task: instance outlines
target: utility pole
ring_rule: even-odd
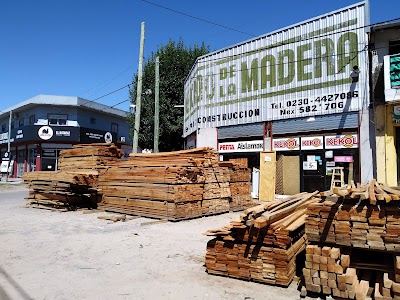
[[[159,56],[156,57],[155,68],[155,103],[154,124],[154,145],[153,150],[155,153],[159,152],[159,101]]]
[[[11,132],[12,116],[12,110],[10,110],[9,115],[9,119],[8,134],[8,150],[6,151],[10,152],[11,136]]]
[[[9,174],[9,169],[11,162],[11,133],[12,115],[12,110],[10,110],[9,114],[9,118],[8,135],[8,145],[7,149],[8,153],[8,162],[6,176],[6,182],[8,182]]]
[[[137,91],[136,99],[135,116],[135,120],[134,133],[133,144],[132,153],[137,153],[139,132],[140,126],[140,120],[141,104],[142,84],[143,62],[144,44],[145,22],[142,22],[141,25],[140,51],[139,56],[138,76]]]

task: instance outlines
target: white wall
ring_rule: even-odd
[[[201,128],[197,129],[197,143],[196,147],[211,147],[215,149],[217,151],[218,148],[217,143],[217,128]]]

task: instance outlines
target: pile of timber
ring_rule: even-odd
[[[242,164],[232,161],[219,162],[220,167],[227,167],[229,170],[229,186],[231,195],[231,199],[229,204],[231,211],[238,211],[254,206],[254,202],[251,196],[251,170]]]
[[[334,188],[333,191],[322,192],[321,195],[326,201],[314,204],[309,206],[307,213],[306,228],[307,237],[310,242],[320,243],[321,242],[374,250],[395,251],[400,250],[400,208],[398,202],[400,195],[400,191],[394,188],[391,188],[384,184],[378,184],[375,179],[366,184],[358,187]]]
[[[210,230],[204,234],[216,237],[207,243],[205,262],[207,273],[277,285],[288,286],[294,278],[296,271],[296,256],[306,248],[306,240],[304,232],[305,222],[305,213],[308,205],[321,200],[314,193],[303,193],[291,196],[284,199],[264,203],[244,211],[239,221],[233,221],[228,225],[220,229]]]
[[[96,208],[99,199],[96,188],[92,188],[92,183],[97,181],[97,170],[91,174],[87,172],[84,174],[65,171],[56,173],[43,171],[38,171],[36,172],[30,172],[23,175],[24,182],[28,184],[29,190],[29,194],[27,198],[28,202],[28,206],[35,208],[41,208],[67,210],[74,210],[79,207]]]
[[[105,169],[108,165],[121,160],[123,152],[111,143],[97,143],[95,144],[85,144],[75,145],[70,149],[65,149],[60,151],[60,156],[57,172],[43,171],[25,173],[23,179],[28,184],[30,191],[27,199],[29,206],[34,207],[54,209],[74,210],[79,207],[84,207],[95,208],[100,199],[97,191],[99,172]]]
[[[101,207],[107,211],[173,220],[182,220],[229,211],[231,195],[229,184],[229,168],[218,166],[218,154],[211,148],[205,147],[201,148],[171,152],[130,154],[129,160],[115,163],[102,173],[99,177],[99,187],[103,197]]]
[[[400,299],[400,258],[395,255],[400,249],[400,208],[398,203],[400,192],[397,188],[392,188],[384,184],[378,184],[375,179],[364,185],[342,187],[320,193],[324,201],[309,205],[306,220],[306,235],[310,244],[304,274],[306,282],[306,290],[314,292],[354,299]],[[328,253],[334,249],[336,262],[330,259]],[[336,257],[337,248],[342,253],[341,257]],[[323,257],[327,256],[329,260],[320,257],[323,250]],[[345,262],[343,265],[343,252],[345,254],[344,258]],[[341,270],[338,264],[342,266],[343,270]],[[325,280],[328,275],[328,281]]]
[[[379,300],[400,299],[400,256],[387,255],[383,252],[372,255],[363,249],[364,252],[353,249],[347,249],[344,247],[335,247],[312,245],[306,246],[306,257],[305,268],[303,268],[303,273],[305,284],[307,291],[329,295],[346,299],[372,299]]]
[[[120,161],[124,154],[122,150],[118,148],[115,144],[111,143],[95,143],[93,144],[79,144],[75,145],[70,149],[65,149],[60,152],[60,159],[58,165],[58,170],[63,171],[70,170],[75,171],[79,170],[82,171],[101,170],[105,168],[114,162]]]

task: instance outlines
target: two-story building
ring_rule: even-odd
[[[376,158],[377,180],[381,182],[385,182],[391,185],[396,185],[400,184],[400,146],[400,22],[388,22],[375,26],[371,27],[370,39],[371,75],[371,98],[375,113],[374,121],[376,132]]]
[[[302,191],[324,190],[330,188],[333,167],[344,167],[345,182],[366,182],[374,176],[373,155],[375,139],[370,133],[372,111],[370,106],[368,46],[369,7],[364,1],[275,31],[199,57],[187,78],[185,85],[184,135],[187,148],[206,146],[211,146],[218,150],[221,159],[247,159],[249,167],[260,166],[260,150],[276,150],[277,160],[277,193],[292,194]]]
[[[60,150],[68,148],[75,144],[99,143],[112,142],[130,151],[129,127],[127,121],[127,112],[88,100],[72,96],[39,95],[0,111],[0,150],[1,156],[10,149],[13,165],[11,169],[13,177],[21,177],[23,173],[38,170],[56,170]]]

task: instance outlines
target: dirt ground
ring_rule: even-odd
[[[116,223],[96,218],[107,213],[57,212],[24,207],[28,190],[20,184],[9,187],[0,186],[0,299],[50,299],[212,299],[300,299],[300,294],[296,289],[298,284],[294,281],[289,288],[284,288],[207,274],[204,265],[206,243],[211,238],[201,234],[205,231],[228,224],[230,220],[237,220],[240,213],[231,213],[179,222],[157,222],[153,219],[141,218]]]

